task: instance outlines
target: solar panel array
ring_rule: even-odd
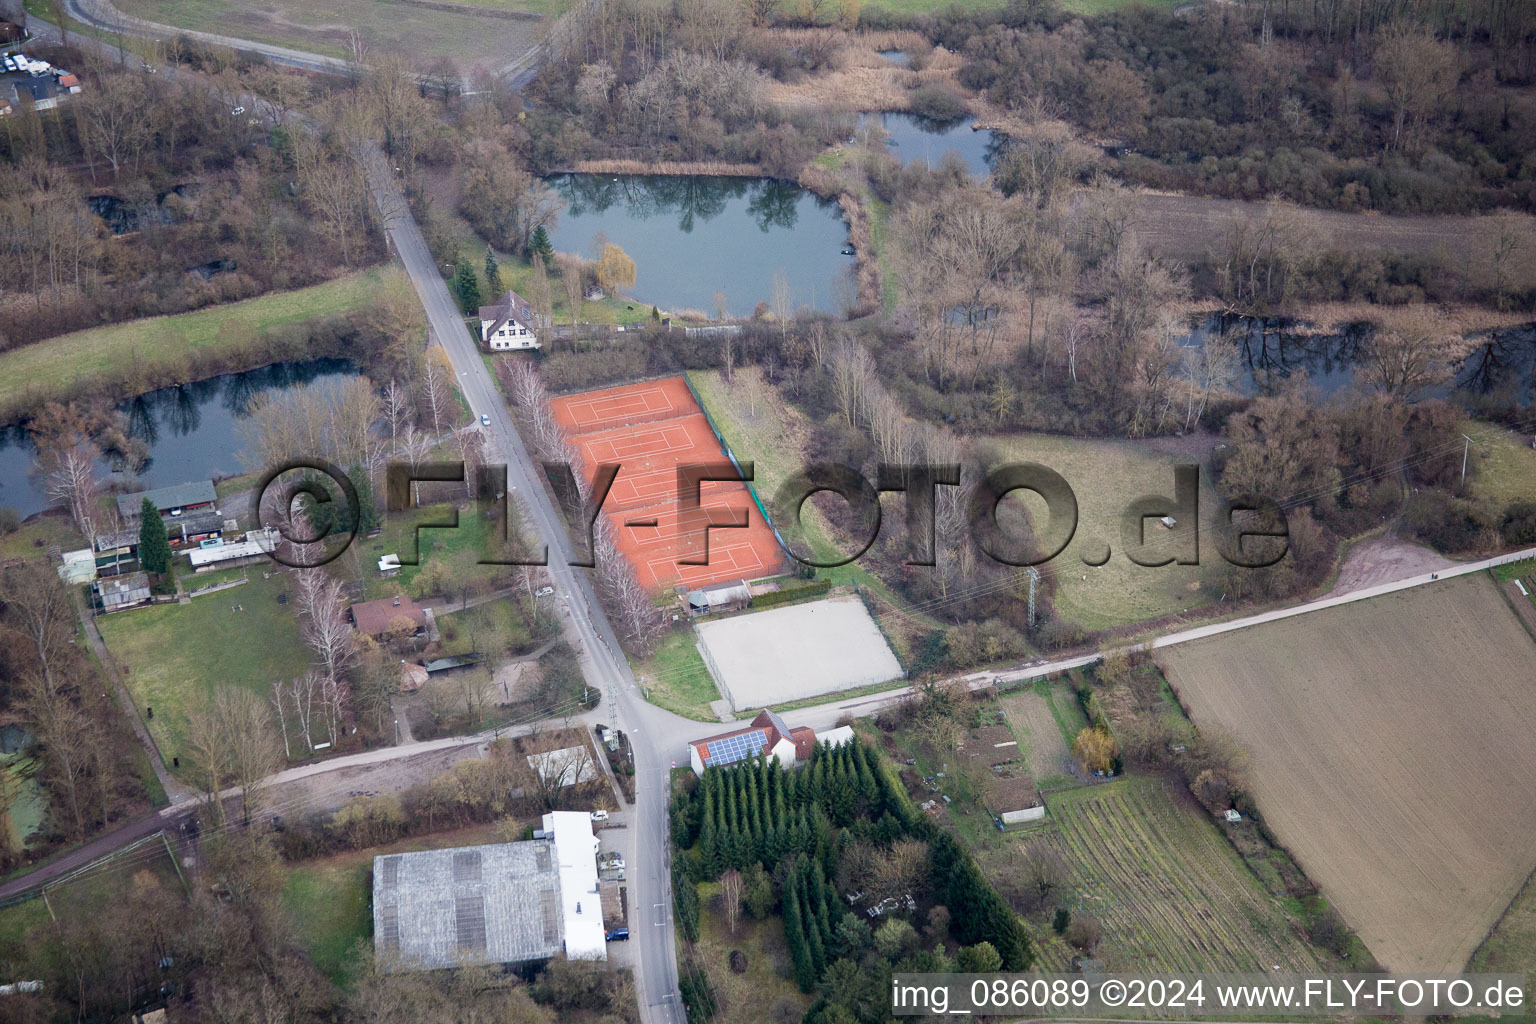
[[[380,944],[385,953],[399,953],[400,943],[398,920],[398,908],[393,905],[380,907]]]
[[[766,734],[762,729],[730,736],[707,743],[706,748],[709,755],[709,763],[716,766],[727,764],[757,755],[766,744]]]
[[[383,887],[392,888],[397,885],[399,866],[399,856],[383,857],[379,862],[379,868],[381,876],[380,881]]]
[[[540,893],[540,905],[542,929],[542,935],[545,942],[553,944],[560,942],[560,912],[558,904],[559,897],[557,891],[552,888],[545,888]]]
[[[481,895],[457,897],[455,903],[455,923],[457,948],[462,951],[471,951],[484,952],[486,948],[486,926],[484,900]]]
[[[453,854],[452,865],[454,883],[476,882],[480,880],[482,859],[480,850],[461,850]]]

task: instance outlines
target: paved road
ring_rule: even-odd
[[[69,18],[93,28],[117,34],[164,40],[180,35],[208,44],[260,54],[272,62],[303,70],[328,74],[347,74],[355,68],[349,61],[290,48],[198,31],[187,30],[142,19],[122,12],[108,0],[65,0],[64,9]]]
[[[1382,583],[1344,594],[1325,597],[1309,602],[1171,633],[1122,648],[1131,653],[1165,648],[1429,584],[1484,571],[1503,564],[1536,558],[1536,548],[1528,548],[1491,558]],[[791,726],[808,725],[819,731],[831,727],[845,714],[861,717],[873,714],[901,700],[906,692],[904,687],[887,692],[785,713],[783,717]],[[1062,658],[1032,662],[1009,669],[980,671],[960,677],[972,690],[1045,677],[1092,664],[1101,659],[1099,651]],[[708,727],[693,723],[695,733]],[[686,755],[686,742],[680,749]]]
[[[604,693],[610,720],[630,735],[636,763],[636,804],[631,819],[637,858],[630,876],[630,930],[639,955],[637,978],[642,1015],[647,1024],[680,1024],[685,1019],[679,1005],[671,907],[667,802],[671,752],[690,733],[678,731],[676,718],[643,701],[617,639],[592,590],[586,571],[572,569],[565,530],[553,505],[536,479],[536,469],[519,436],[499,391],[470,334],[398,186],[392,166],[376,146],[367,145],[359,155],[391,241],[422,301],[432,330],[452,361],[461,391],[475,417],[487,416],[488,461],[506,463],[508,488],[522,496],[538,534],[550,545],[549,573],[566,612],[564,618],[589,683]]]
[[[119,9],[109,0],[65,0],[64,7],[67,16],[81,24],[116,34],[163,40],[183,36],[206,44],[259,54],[272,63],[321,74],[349,75],[360,69],[351,61],[287,47],[206,32],[185,29],[151,21],[127,14]],[[533,78],[547,46],[541,41],[495,70],[514,89],[522,89]],[[556,21],[554,31],[561,31],[570,17],[569,13]],[[460,84],[466,91],[472,88],[472,81],[467,75]],[[31,21],[42,22],[34,16]]]

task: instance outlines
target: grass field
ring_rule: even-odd
[[[1167,649],[1157,657],[1198,727],[1225,729],[1250,752],[1249,789],[1271,830],[1380,961],[1396,972],[1460,970],[1536,866],[1536,791],[1528,782],[1536,763],[1536,712],[1528,690],[1536,647],[1488,578],[1480,573]]]
[[[1523,973],[1527,975],[1526,993],[1527,1019],[1536,1018],[1536,1005],[1531,1000],[1536,994],[1536,875],[1532,875],[1525,884],[1488,937],[1474,955],[1467,967],[1468,971],[1494,973]]]
[[[1075,780],[1066,774],[1064,766],[1070,755],[1070,744],[1079,731],[1087,726],[1087,720],[1073,695],[1062,685],[1039,680],[1031,687],[999,698],[999,703],[1027,761],[1030,774],[1038,788],[1043,790],[1074,784]]]
[[[788,404],[770,385],[758,383],[753,371],[743,369],[729,385],[718,371],[690,371],[687,376],[702,404],[739,460],[754,462],[754,488],[764,506],[773,509],[772,496],[788,477],[808,463],[805,448],[808,429],[799,412]],[[834,586],[857,585],[872,591],[879,599],[878,622],[901,657],[910,657],[912,635],[944,625],[931,617],[906,610],[905,600],[857,560],[841,567],[817,570],[818,578],[830,579]],[[803,509],[806,537],[820,558],[829,561],[838,549],[833,545],[831,527],[810,502]]]
[[[811,1000],[790,980],[791,962],[781,920],[775,916],[758,923],[742,912],[734,935],[729,931],[722,913],[712,905],[719,888],[718,882],[699,885],[701,904],[699,939],[692,947],[693,961],[706,972],[720,1005],[719,1015],[711,1019],[719,1024],[759,1024],[771,1020],[799,1020]],[[729,968],[729,953],[736,948],[746,954],[746,971],[738,975]],[[793,1016],[786,1015],[787,1007],[794,1007]],[[686,954],[686,948],[680,956],[680,965]]]
[[[141,715],[152,705],[156,714],[146,722],[168,766],[183,752],[189,714],[221,686],[231,685],[247,689],[268,701],[273,681],[300,676],[312,660],[300,637],[287,576],[262,579],[263,565],[251,566],[249,584],[194,599],[190,604],[159,605],[103,616],[97,620],[103,638],[122,671]],[[233,575],[237,572],[197,576],[195,586]],[[278,604],[277,596],[287,592],[290,603]]]
[[[648,700],[676,714],[700,721],[719,722],[718,717],[708,708],[711,702],[720,699],[720,693],[697,648],[695,635],[691,629],[673,629],[649,658],[633,664],[633,670]]]
[[[316,967],[338,985],[344,984],[350,976],[354,949],[358,943],[367,941],[372,932],[371,895],[368,885],[373,857],[370,852],[346,854],[300,865],[290,870],[282,894],[283,907],[299,943],[309,954]]]
[[[807,428],[797,410],[787,405],[771,385],[761,382],[753,370],[744,369],[728,385],[719,371],[690,371],[687,376],[702,404],[739,460],[754,462],[754,488],[765,507],[773,507],[773,496],[790,475],[805,466],[804,440]],[[849,565],[819,571],[818,576],[832,579],[834,584],[859,583],[877,590],[888,600],[897,600],[880,581],[855,561]],[[807,537],[821,556],[834,553],[829,529],[812,504],[804,508]]]
[[[69,518],[63,516],[47,515],[31,520],[9,535],[0,536],[0,559],[23,558],[42,558],[52,545],[57,545],[62,552],[86,547],[86,540],[74,527]]]
[[[1201,565],[1147,568],[1131,563],[1121,550],[1120,515],[1131,501],[1144,495],[1173,495],[1173,457],[1152,452],[1133,443],[1035,435],[995,439],[1001,458],[1042,463],[1065,477],[1078,500],[1078,529],[1070,546],[1041,571],[1055,577],[1057,613],[1090,630],[1112,628],[1195,609],[1220,598],[1220,587],[1208,585],[1219,576],[1224,565],[1215,551],[1211,526],[1217,503],[1208,473],[1202,472],[1201,508],[1202,530]],[[807,426],[770,386],[754,384],[751,373],[739,373],[734,383],[726,384],[718,372],[696,371],[687,376],[738,458],[755,462],[756,489],[766,504],[787,477],[804,463]],[[904,602],[857,562],[819,573],[839,583],[856,583],[870,588],[899,610]],[[809,507],[805,516],[810,537],[817,547],[832,551],[827,524]],[[1096,542],[1112,547],[1110,562],[1096,568],[1084,565],[1080,556],[1092,552]],[[1167,533],[1150,521],[1145,535],[1148,545],[1166,544]],[[1044,524],[1044,504],[1031,497],[1023,499],[1040,525]],[[937,624],[920,617],[930,627]]]
[[[1266,891],[1201,808],[1170,785],[1157,778],[1133,778],[1046,795],[1048,815],[1044,826],[991,841],[981,859],[987,871],[1007,871],[1009,850],[1036,844],[1056,850],[1070,869],[1072,895],[1068,906],[1075,916],[1090,915],[1101,923],[1104,935],[1097,952],[1108,970],[1133,972],[1269,971],[1275,963],[1290,971],[1314,971],[1319,965],[1313,948],[1298,933],[1279,899]]]
[[[366,305],[385,287],[405,287],[403,275],[370,269],[318,285],[167,317],[148,318],[72,333],[0,354],[0,412],[29,408],[57,395],[78,393],[93,384],[120,381],[160,369],[181,367],[191,353],[231,350],[250,343],[266,328],[299,322]]]
[[[422,524],[452,520],[453,506],[435,505],[386,514],[380,536],[371,539],[359,537],[338,562],[364,583],[364,600],[372,600],[412,592],[412,583],[427,562],[433,560],[491,557],[493,550],[491,524],[476,513],[474,505],[458,510],[458,528],[433,528]],[[377,571],[378,560],[383,554],[396,553],[402,558],[414,557],[419,564],[402,566],[398,575],[386,578]],[[474,574],[488,585],[511,576],[510,566],[477,565],[473,569]]]
[[[1494,500],[1500,508],[1515,500],[1536,500],[1536,450],[1531,447],[1529,439],[1492,424],[1468,420],[1460,428],[1475,441],[1476,470],[1471,486],[1474,495]]]
[[[499,67],[525,52],[538,39],[539,20],[505,17],[506,12],[527,11],[541,15],[558,15],[571,5],[565,0],[459,0],[455,3],[419,3],[408,0],[326,0],[314,4],[298,0],[273,0],[256,6],[228,0],[117,0],[118,6],[127,13],[163,24],[339,57],[351,57],[350,34],[355,28],[369,49],[405,52],[420,58],[452,57],[466,74],[472,66]]]
[[[1121,539],[1121,515],[1131,502],[1145,495],[1174,495],[1173,456],[1152,452],[1133,443],[1027,434],[994,440],[1007,460],[1039,462],[1061,475],[1073,489],[1078,505],[1078,526],[1072,540],[1061,554],[1040,569],[1056,583],[1056,614],[1089,630],[1113,628],[1198,608],[1221,598],[1218,580],[1225,566],[1214,546],[1216,502],[1211,475],[1202,468],[1200,500],[1201,536],[1200,565],[1143,567],[1128,560]],[[1149,519],[1145,528],[1145,543],[1158,554],[1174,554],[1170,533]],[[1043,501],[1031,495],[1007,499],[1024,501],[1038,530],[1047,523]],[[1111,549],[1110,561],[1096,568],[1081,561],[1107,546]]]

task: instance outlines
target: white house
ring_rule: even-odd
[[[524,349],[538,349],[540,345],[536,331],[538,319],[526,300],[509,289],[496,304],[480,307],[479,314],[483,342],[491,351],[502,351]]]

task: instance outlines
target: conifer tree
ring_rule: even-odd
[[[498,262],[492,248],[488,245],[485,250],[484,272],[488,288],[493,298],[500,296],[504,290]]]
[[[797,983],[803,992],[811,992],[819,975],[811,957],[801,913],[797,873],[792,870],[786,880],[783,902],[786,941],[789,948]]]
[[[723,870],[719,845],[719,835],[715,794],[712,787],[706,787],[705,808],[701,825],[700,850],[705,867],[711,877],[717,877]]]
[[[172,555],[165,525],[153,500],[146,497],[141,503],[138,558],[142,569],[152,574],[163,574],[168,572]]]

